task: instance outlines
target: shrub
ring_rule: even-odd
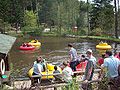
[[[90,32],[90,35],[101,36],[101,35],[103,31],[102,32],[101,28],[97,28],[93,30]]]
[[[43,28],[41,26],[40,28],[36,27],[26,27],[28,26],[22,28],[22,32],[24,35],[28,34],[32,36],[40,36],[42,34]]]

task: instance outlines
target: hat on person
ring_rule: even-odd
[[[92,51],[93,50],[89,49],[86,51],[92,53]]]

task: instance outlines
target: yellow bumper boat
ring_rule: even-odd
[[[44,79],[50,79],[54,78],[53,75],[50,74],[53,74],[54,70],[54,66],[56,65],[48,64],[47,65],[47,70],[44,72],[42,72],[42,76],[43,74],[42,79],[46,80]],[[28,76],[31,77],[32,77],[33,72],[33,68],[31,68],[28,72]],[[62,73],[62,69],[59,67],[57,67],[60,72],[61,73]]]
[[[28,43],[34,46],[39,46],[40,48],[41,44],[38,40],[33,40],[30,42]]]
[[[104,50],[108,50],[112,48],[111,46],[106,43],[101,42],[101,44],[100,42],[97,46],[96,44],[96,49]]]

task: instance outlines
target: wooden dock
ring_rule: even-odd
[[[37,85],[39,86],[36,88],[40,88],[38,89],[34,89],[37,87],[31,87],[31,80],[20,80],[22,81],[18,80],[20,81],[14,81],[13,86],[14,87],[16,88],[14,89],[21,90],[54,90],[54,89],[56,86],[58,89],[55,90],[62,90],[59,88],[58,87],[62,87],[67,85],[67,83],[62,83],[64,82],[60,83],[53,83],[49,81],[51,80],[48,80],[46,84]],[[76,78],[76,82],[80,82],[78,83],[81,84],[83,77],[83,72],[78,71],[80,72],[76,72],[74,73],[79,73],[79,74]],[[95,73],[93,77],[93,81],[91,82],[96,82],[98,78],[98,72],[101,71],[97,69],[96,71],[95,69]]]

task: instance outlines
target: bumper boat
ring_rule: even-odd
[[[41,44],[38,40],[33,40],[28,43],[34,46],[39,46],[40,48]]]
[[[53,79],[54,78],[53,75],[50,74],[53,74],[54,70],[54,66],[56,65],[48,64],[46,66],[47,70],[43,72],[42,73],[43,77],[42,75],[42,80],[49,79]],[[33,68],[31,68],[28,72],[28,76],[31,77],[32,77],[33,73]],[[61,68],[57,66],[57,67],[60,72],[61,74],[62,72]]]
[[[85,62],[82,62],[76,66],[76,71],[84,71],[86,67],[87,63],[87,61],[83,61]]]
[[[22,50],[31,50],[35,49],[35,46],[33,46],[28,44],[24,44],[20,46],[19,49]]]
[[[112,48],[111,46],[106,43],[101,42],[101,44],[100,42],[97,46],[96,44],[96,49],[104,50],[108,50]]]

